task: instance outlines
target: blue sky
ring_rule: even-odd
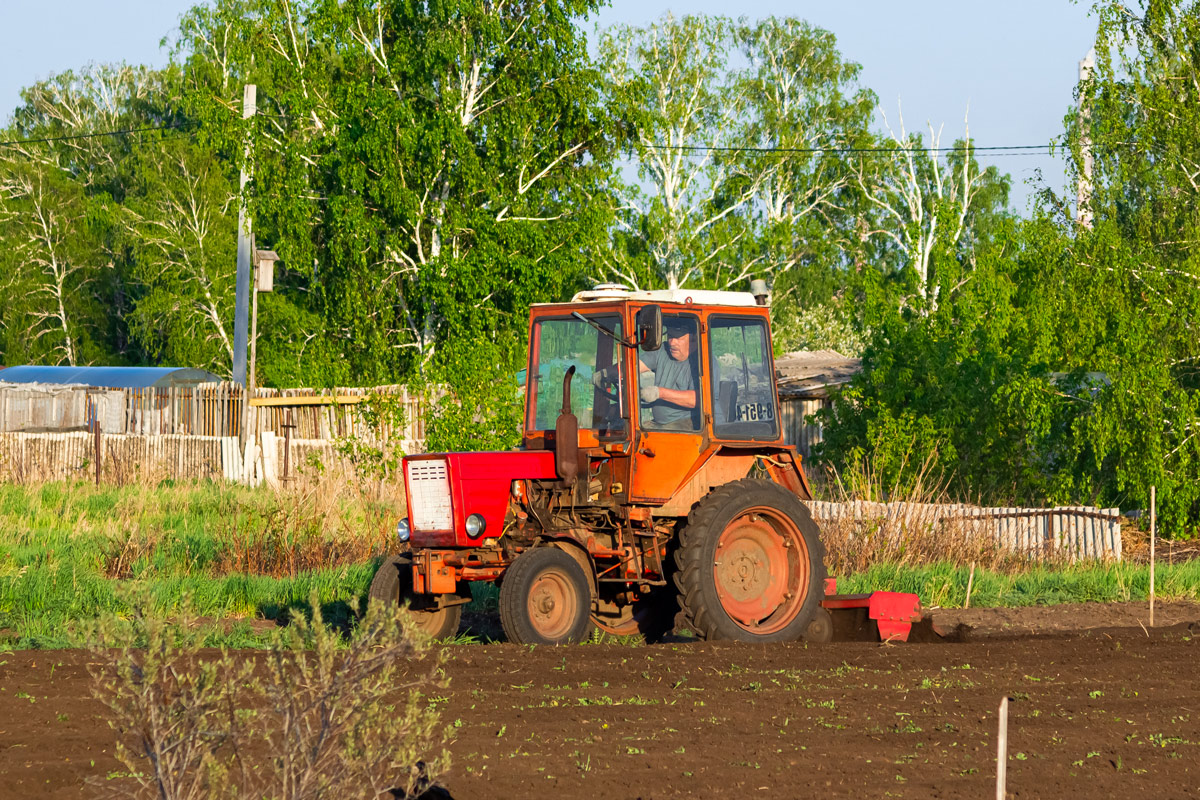
[[[755,0],[734,4],[703,0],[616,0],[598,16],[597,24],[644,24],[670,10],[679,15],[690,13],[797,16],[835,33],[843,56],[863,65],[862,82],[878,94],[881,107],[893,122],[901,101],[907,128],[924,130],[926,121],[945,126],[943,145],[962,134],[963,116],[969,104],[971,133],[979,146],[1042,144],[1060,133],[1077,77],[1077,64],[1092,44],[1096,23],[1089,17],[1090,3],[1065,0],[1011,0],[1001,3],[978,0],[853,1]],[[121,61],[159,65],[167,60],[159,44],[193,2],[184,0],[4,0],[0,9],[0,117],[6,118],[19,103],[19,89],[52,73],[94,62]],[[1039,167],[1051,188],[1062,190],[1065,180],[1061,162],[1048,156],[986,157],[1014,179],[1013,205],[1025,211],[1030,191],[1025,183]]]

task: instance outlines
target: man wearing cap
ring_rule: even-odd
[[[659,429],[689,431],[697,429],[694,412],[697,407],[697,399],[694,357],[696,346],[693,330],[694,324],[679,317],[667,317],[664,321],[666,343],[658,351],[640,351],[640,398],[643,405],[650,407],[652,427]]]

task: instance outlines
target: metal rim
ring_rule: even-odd
[[[567,575],[557,570],[548,570],[537,577],[532,583],[527,600],[527,611],[531,625],[541,636],[549,640],[556,640],[565,637],[571,630],[576,620],[576,612],[579,606],[579,599],[574,586]]]
[[[667,612],[663,610],[661,600],[652,595],[641,597],[632,603],[621,606],[619,612],[615,615],[592,612],[591,616],[593,623],[603,632],[620,637],[642,635],[659,627],[663,623],[673,623],[674,611]],[[666,624],[668,630],[672,624]]]
[[[410,611],[419,629],[423,632],[432,635],[441,629],[448,608],[430,609],[412,609],[410,606]]]
[[[616,636],[627,636],[637,634],[639,630],[639,623],[635,617],[632,605],[621,606],[618,616],[604,615],[593,612],[590,617],[597,628],[606,633]]]
[[[808,593],[811,567],[806,542],[796,523],[786,514],[770,507],[754,507],[741,513],[727,524],[717,541],[713,567],[714,583],[721,606],[732,620],[743,629],[759,635],[771,634],[784,628],[794,620]]]

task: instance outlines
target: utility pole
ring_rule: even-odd
[[[1076,222],[1082,227],[1091,229],[1093,222],[1093,213],[1090,206],[1092,189],[1093,161],[1090,132],[1091,112],[1083,87],[1091,78],[1095,65],[1095,52],[1093,48],[1079,63],[1080,104],[1079,113],[1079,124],[1081,132],[1081,141],[1082,167],[1077,186],[1077,201]]]
[[[246,383],[247,373],[248,311],[253,250],[251,224],[246,207],[245,194],[248,177],[247,170],[251,144],[248,134],[244,151],[245,161],[240,174],[240,185],[241,197],[238,224],[236,294],[235,309],[233,370],[233,381],[243,386],[243,399],[241,435],[243,446],[248,442],[249,402]],[[256,114],[256,85],[248,84],[244,86],[242,119],[247,120]]]

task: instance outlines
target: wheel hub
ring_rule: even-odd
[[[528,605],[529,617],[534,627],[544,636],[551,639],[561,637],[569,631],[573,621],[571,611],[578,603],[571,602],[575,599],[573,589],[567,577],[555,571],[543,573],[534,581],[528,596]]]
[[[803,595],[806,579],[797,557],[798,534],[790,524],[774,519],[766,510],[755,510],[741,514],[727,525],[718,539],[714,562],[714,575],[718,596],[723,608],[735,622],[744,628],[758,632],[768,632],[791,618],[791,608]]]

